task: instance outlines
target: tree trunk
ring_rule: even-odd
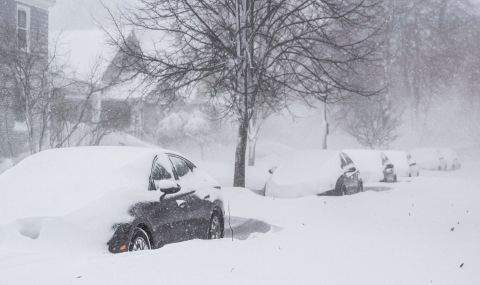
[[[253,166],[255,165],[256,151],[256,138],[252,139],[249,139],[248,144],[248,164],[249,166]]]
[[[242,122],[240,122],[238,132],[237,143],[235,157],[235,163],[234,178],[233,187],[245,187],[245,177],[246,179],[245,172],[246,152],[248,136],[248,121],[246,117],[242,117]]]
[[[329,128],[327,112],[327,104],[328,103],[324,102],[323,118],[324,128],[323,140],[322,145],[322,149],[327,149],[328,147],[328,142]]]

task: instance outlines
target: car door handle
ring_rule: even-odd
[[[186,201],[184,200],[176,200],[177,206],[181,207],[179,208],[184,208],[186,205]]]

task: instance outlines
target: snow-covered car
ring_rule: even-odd
[[[344,195],[356,193],[363,191],[363,183],[359,176],[359,172],[353,162],[348,155],[343,152],[337,151],[317,150],[297,151],[284,161],[277,167],[270,170],[272,174],[266,184],[265,193],[266,196],[285,198],[294,198],[312,195],[325,194]]]
[[[224,229],[224,214],[221,190],[217,182],[180,154],[171,151],[156,149],[128,147],[81,147],[42,151],[24,160],[0,176],[0,226],[0,248],[2,242],[13,238],[17,243],[21,238],[35,240],[36,246],[49,245],[70,247],[91,242],[114,253],[158,248],[165,244],[197,238],[214,239],[223,237]]]
[[[437,148],[417,148],[412,150],[411,149],[411,153],[415,158],[419,167],[419,168],[427,170],[442,170],[446,168],[446,164],[444,159]]]
[[[406,151],[391,150],[389,151],[384,151],[385,154],[391,162],[395,167],[395,171],[398,177],[410,177],[419,176],[419,169],[417,164],[412,156]]]
[[[350,156],[359,169],[361,173],[361,177],[365,183],[384,182],[397,182],[397,175],[395,171],[395,166],[382,151],[375,150],[357,149],[349,149],[344,151],[348,155]]]
[[[444,170],[456,170],[461,168],[461,165],[459,157],[456,151],[450,148],[440,148],[439,151],[440,155],[443,157],[446,167]]]
[[[460,161],[457,154],[454,150],[447,148],[418,148],[411,151],[411,153],[415,158],[420,168],[428,170],[452,170],[457,169],[461,167]]]

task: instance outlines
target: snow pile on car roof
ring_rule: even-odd
[[[41,152],[26,159],[0,176],[0,224],[23,218],[37,216],[61,216],[82,208],[114,191],[126,190],[131,191],[145,191],[148,187],[148,179],[155,150],[144,148],[116,147],[82,147],[51,150]]]
[[[266,188],[266,193],[268,196],[281,197],[299,197],[318,194],[328,191],[333,190],[336,182],[340,175],[340,159],[338,151],[309,150],[296,152],[288,157],[275,171],[271,178],[267,183]]]
[[[372,183],[373,182],[380,182],[383,178],[383,167],[382,163],[381,152],[374,150],[354,149],[345,150],[345,153],[350,156],[353,161],[359,170],[362,178],[364,182]]]

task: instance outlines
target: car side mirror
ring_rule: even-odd
[[[269,174],[274,174],[275,170],[276,172],[277,166],[276,166],[274,167],[273,167],[268,170]]]
[[[156,180],[158,181],[154,181],[155,186],[157,190],[159,190],[166,195],[170,194],[174,194],[180,191],[181,190],[181,186],[174,181],[172,180]]]
[[[394,165],[390,163],[386,165],[385,169],[390,169],[394,168]]]

